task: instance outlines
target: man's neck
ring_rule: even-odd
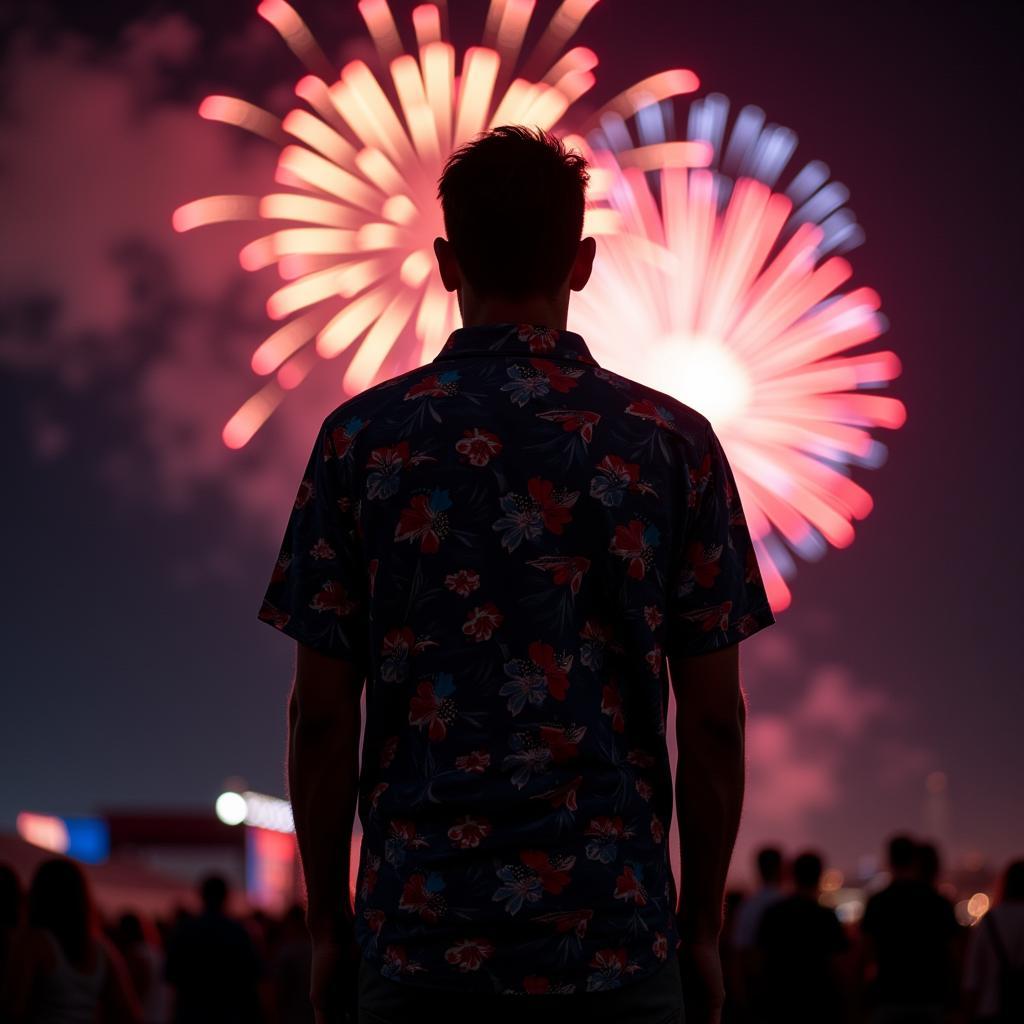
[[[470,327],[501,323],[528,324],[562,330],[566,330],[568,303],[542,297],[514,301],[497,298],[469,297],[460,302],[463,326]]]

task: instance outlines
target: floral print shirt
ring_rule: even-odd
[[[356,936],[366,960],[394,982],[436,990],[528,994],[593,992],[636,983],[661,968],[680,946],[668,841],[674,807],[667,739],[668,658],[703,653],[736,643],[774,623],[730,466],[708,419],[672,397],[600,367],[578,333],[529,325],[498,324],[456,329],[431,362],[368,389],[341,404],[322,421],[258,617],[302,643],[355,664],[367,682],[358,812],[363,830],[354,907]]]

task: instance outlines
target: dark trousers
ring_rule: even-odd
[[[564,994],[513,996],[478,992],[451,994],[407,986],[383,976],[364,960],[360,961],[358,979],[358,1024],[411,1024],[436,1019],[452,1024],[565,1024],[578,1019],[583,1024],[684,1024],[683,1000],[678,957],[670,956],[666,964],[648,978],[613,990]]]

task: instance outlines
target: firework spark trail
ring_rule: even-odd
[[[860,244],[864,234],[844,204],[849,194],[817,160],[802,168],[784,192],[773,191],[795,147],[797,138],[789,129],[764,125],[764,113],[754,106],[742,109],[727,140],[723,137],[729,101],[718,94],[691,104],[688,144],[708,144],[711,158],[699,161],[672,141],[671,103],[641,105],[634,122],[639,145],[621,113],[605,111],[590,136],[566,139],[589,157],[603,178],[598,210],[616,214],[618,229],[601,235],[592,283],[573,300],[569,326],[585,335],[600,363],[670,393],[708,416],[728,453],[771,603],[776,611],[788,607],[795,564],[785,545],[807,560],[821,557],[829,545],[845,548],[854,538],[853,519],[863,519],[873,507],[870,494],[850,478],[850,465],[873,467],[885,460],[886,447],[870,435],[871,428],[899,428],[905,420],[905,407],[897,398],[865,393],[898,377],[901,362],[891,350],[848,355],[846,351],[876,339],[886,328],[878,294],[868,287],[839,292],[853,268],[841,255]],[[651,339],[649,345],[623,352],[621,338]]]
[[[597,0],[563,0],[524,65],[523,75],[513,78],[535,0],[491,0],[481,46],[467,48],[457,77],[455,48],[444,39],[442,8],[428,3],[417,7],[412,14],[417,54],[406,53],[387,0],[362,0],[358,6],[388,75],[380,81],[361,59],[348,63],[333,82],[330,63],[297,12],[284,0],[263,0],[257,9],[310,71],[294,88],[305,104],[281,119],[239,98],[208,96],[199,109],[202,117],[241,127],[281,147],[275,180],[294,191],[263,196],[213,195],[185,204],[175,211],[172,224],[179,232],[227,220],[279,220],[293,223],[254,240],[239,252],[243,268],[253,271],[275,264],[284,283],[266,302],[270,319],[288,321],[261,343],[252,356],[252,371],[271,379],[232,416],[222,431],[225,445],[242,448],[280,404],[286,392],[300,385],[320,358],[332,359],[359,342],[342,376],[345,392],[355,394],[390,372],[398,373],[429,360],[458,322],[457,300],[442,287],[432,259],[432,238],[445,233],[435,187],[443,165],[452,150],[490,127],[514,122],[553,130],[573,103],[593,87],[597,56],[584,46],[562,51]],[[615,98],[595,116],[628,117],[644,105],[698,88],[695,74],[679,68],[649,77]],[[597,232],[616,229],[617,218],[608,206],[590,216],[588,227]]]

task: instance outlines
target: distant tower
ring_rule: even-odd
[[[950,806],[947,775],[941,771],[931,771],[925,779],[924,824],[925,836],[938,844],[942,856],[948,861],[954,856],[951,847],[952,835]]]

